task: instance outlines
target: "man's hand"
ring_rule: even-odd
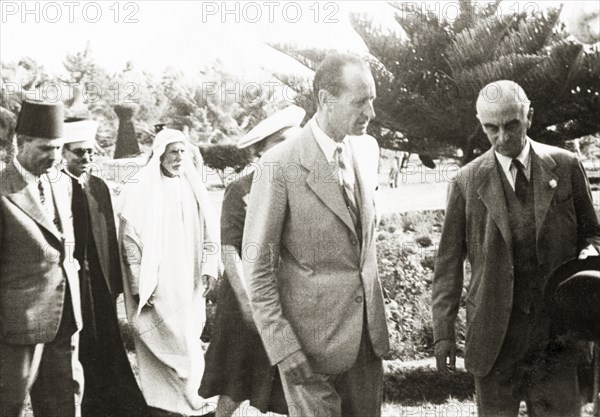
[[[579,254],[578,259],[585,259],[589,256],[599,256],[598,252],[594,246],[590,244],[587,247],[583,248]]]
[[[210,294],[216,289],[217,285],[217,281],[214,277],[207,275],[203,275],[202,278],[202,282],[205,289],[204,294],[203,292],[203,297],[206,297]]]
[[[301,385],[311,380],[314,375],[306,357],[302,350],[298,350],[284,359],[278,364],[280,369],[283,373],[290,381],[293,385]]]
[[[456,370],[456,345],[454,341],[449,339],[444,339],[439,341],[435,344],[435,348],[434,352],[436,360],[437,370],[444,373],[448,373],[452,372]]]
[[[154,295],[152,295],[147,301],[145,305],[147,307],[153,307],[154,303],[153,299],[154,297]],[[136,304],[139,305],[140,301],[140,297],[139,294],[133,294],[132,297]]]

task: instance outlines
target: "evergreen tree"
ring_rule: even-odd
[[[498,2],[479,9],[467,0],[460,0],[460,15],[452,22],[414,8],[415,3],[392,4],[397,10],[396,19],[411,40],[404,43],[394,35],[383,31],[361,17],[354,16],[351,22],[370,50],[369,59],[377,85],[376,116],[368,131],[378,139],[382,147],[434,156],[452,156],[456,149],[461,149],[466,162],[490,145],[475,118],[475,104],[479,90],[488,83],[502,79],[514,80],[523,87],[532,103],[534,115],[530,136],[542,142],[560,146],[566,141],[600,131],[600,50],[586,51],[582,45],[567,40],[567,35],[558,20],[560,9],[551,9],[545,13],[504,15],[497,13]],[[284,45],[273,46],[294,57],[313,69],[325,55],[324,51],[298,51]],[[303,106],[309,98],[309,89],[299,90],[304,98],[298,103]],[[307,110],[315,109],[313,103]]]

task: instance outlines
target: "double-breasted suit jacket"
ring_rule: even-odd
[[[303,349],[314,371],[319,373],[338,374],[351,368],[358,354],[363,326],[367,326],[375,354],[381,356],[389,349],[381,284],[378,276],[375,247],[375,212],[373,194],[375,190],[378,150],[377,142],[370,136],[348,137],[354,156],[357,181],[361,196],[359,204],[362,234],[358,235],[341,191],[335,166],[327,161],[308,123],[297,135],[268,151],[259,162],[250,196],[242,250],[242,256],[255,321],[272,364],[276,364],[297,350]]]
[[[493,149],[489,151],[461,169],[449,189],[445,223],[439,248],[433,287],[434,340],[455,339],[455,325],[463,284],[463,262],[466,256],[471,266],[471,277],[466,299],[467,325],[465,367],[476,376],[482,377],[488,374],[497,359],[507,331],[513,305],[514,273],[512,238],[505,195],[501,175]],[[579,250],[591,243],[600,248],[600,231],[585,173],[580,163],[572,153],[531,141],[531,171],[533,186],[535,221],[535,237],[539,276],[543,289],[551,272],[562,263],[578,255]]]

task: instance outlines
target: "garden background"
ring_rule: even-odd
[[[377,244],[380,274],[389,297],[385,304],[393,348],[386,358],[384,415],[475,415],[472,378],[462,370],[448,378],[434,372],[432,359],[431,282],[444,213],[446,188],[458,168],[490,147],[475,117],[474,104],[479,88],[496,79],[513,79],[525,88],[536,112],[530,134],[534,139],[568,149],[579,154],[590,178],[597,212],[600,206],[600,50],[592,26],[590,39],[574,38],[569,16],[599,7],[596,2],[538,2],[498,1],[472,2],[464,0],[435,2],[320,2],[321,20],[293,27],[286,21],[263,25],[250,54],[239,51],[248,48],[248,40],[238,33],[207,37],[198,22],[207,15],[196,15],[198,26],[181,25],[183,34],[171,31],[179,56],[170,51],[169,32],[160,36],[168,41],[154,45],[156,56],[143,56],[130,45],[144,43],[147,23],[117,41],[108,28],[100,35],[113,40],[109,50],[125,57],[118,66],[108,58],[106,46],[93,40],[94,27],[84,22],[74,28],[78,46],[71,48],[60,58],[28,47],[16,48],[18,31],[3,5],[1,37],[0,157],[4,163],[14,156],[14,128],[20,104],[25,97],[53,96],[66,103],[68,116],[96,118],[101,124],[97,139],[101,152],[97,173],[109,182],[118,209],[121,188],[146,160],[158,124],[183,130],[201,149],[207,166],[207,181],[215,208],[219,211],[225,183],[240,174],[250,158],[234,144],[261,119],[292,103],[305,107],[308,119],[315,111],[310,85],[313,71],[325,54],[332,50],[356,52],[368,59],[377,82],[376,116],[368,129],[381,145],[379,201],[384,215],[378,229]],[[166,16],[172,11],[185,11],[193,18],[199,2],[136,2],[139,11],[151,6]],[[406,159],[397,188],[390,188],[388,174],[397,157]],[[199,41],[226,50],[228,54],[196,52]],[[458,326],[459,348],[464,344],[464,309],[460,310]],[[311,41],[302,33],[313,30],[318,35]],[[238,415],[259,415],[244,407]],[[132,2],[116,2],[124,11]],[[305,16],[316,12],[303,4]],[[339,22],[326,26],[327,16]],[[228,42],[239,44],[237,49],[224,45]],[[210,324],[204,338],[210,340]],[[125,336],[130,328],[123,322]],[[583,412],[592,412],[588,403]]]

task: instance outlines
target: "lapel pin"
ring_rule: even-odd
[[[549,185],[551,189],[555,189],[557,186],[557,181],[555,179],[551,179],[549,182]]]

